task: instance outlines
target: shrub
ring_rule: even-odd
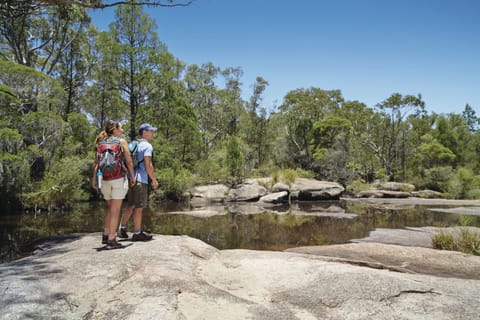
[[[346,190],[349,192],[356,193],[361,191],[365,191],[369,189],[370,189],[370,185],[363,182],[359,180],[356,180],[351,183],[351,184],[347,186]]]
[[[296,171],[292,169],[282,169],[280,173],[280,180],[285,183],[289,185],[291,185],[296,180],[298,176]]]
[[[182,199],[183,195],[188,188],[193,184],[194,177],[189,171],[185,169],[181,169],[176,171],[171,168],[160,169],[157,178],[159,184],[159,188],[165,197],[176,200]],[[155,197],[153,200],[156,201]]]
[[[457,199],[478,199],[479,195],[480,181],[479,177],[474,175],[471,169],[465,168],[458,168],[458,169],[450,180],[448,184],[448,192],[451,197]]]
[[[197,162],[195,166],[195,172],[198,178],[197,183],[202,184],[216,183],[224,180],[227,174],[226,169],[220,166],[219,162],[213,159],[208,159],[206,160],[202,160]]]
[[[433,248],[443,250],[453,250],[451,251],[457,250],[454,239],[453,234],[445,232],[444,230],[440,230],[437,234],[432,235],[432,244]]]
[[[478,233],[467,228],[461,228],[460,232],[455,235],[451,233],[448,233],[441,229],[437,234],[432,235],[432,244],[435,249],[447,250],[458,251],[465,253],[479,255],[480,253],[480,236]]]
[[[66,157],[55,163],[51,169],[47,173],[42,181],[38,183],[36,190],[28,193],[24,194],[24,202],[27,207],[37,207],[50,210],[65,205],[67,206],[82,200],[87,200],[88,196],[84,190],[85,173],[85,169],[87,165],[87,160],[77,157]]]

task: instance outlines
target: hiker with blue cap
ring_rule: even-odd
[[[151,142],[157,129],[148,123],[143,123],[139,128],[138,148],[136,154],[138,165],[134,170],[134,175],[136,182],[134,186],[128,190],[127,199],[127,205],[123,211],[120,227],[118,233],[119,238],[127,239],[128,235],[126,231],[126,224],[133,213],[134,232],[132,236],[132,241],[147,241],[152,240],[152,235],[147,234],[142,231],[142,217],[143,209],[147,207],[148,201],[148,188],[150,179],[154,190],[158,188],[158,182],[155,176],[152,160],[153,152],[153,148]]]

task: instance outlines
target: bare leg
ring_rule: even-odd
[[[109,231],[109,235],[108,240],[112,240],[116,239],[116,227],[117,229],[120,213],[120,211],[123,199],[113,199],[109,201],[111,201],[110,208],[110,214],[108,223]]]
[[[132,205],[127,205],[124,209],[122,214],[121,223],[121,224],[126,225],[131,216],[133,212],[134,206]]]
[[[109,233],[109,228],[110,230],[109,223],[111,215],[111,206],[112,200],[106,200],[107,205],[106,212],[104,220],[104,229],[103,233],[104,235],[108,235]]]
[[[142,220],[142,214],[143,208],[135,208],[133,211],[133,212],[134,230],[137,231],[137,230],[141,230]]]

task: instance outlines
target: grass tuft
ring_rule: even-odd
[[[442,230],[432,236],[432,244],[433,248],[443,250],[447,250],[458,251],[469,254],[480,255],[480,237],[479,233],[470,230],[466,228],[461,228],[459,233],[455,233],[455,235],[452,233],[446,232]]]

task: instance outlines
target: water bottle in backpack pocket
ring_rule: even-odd
[[[103,179],[103,175],[101,170],[98,170],[97,173],[97,185],[98,189],[101,189],[102,187]]]

